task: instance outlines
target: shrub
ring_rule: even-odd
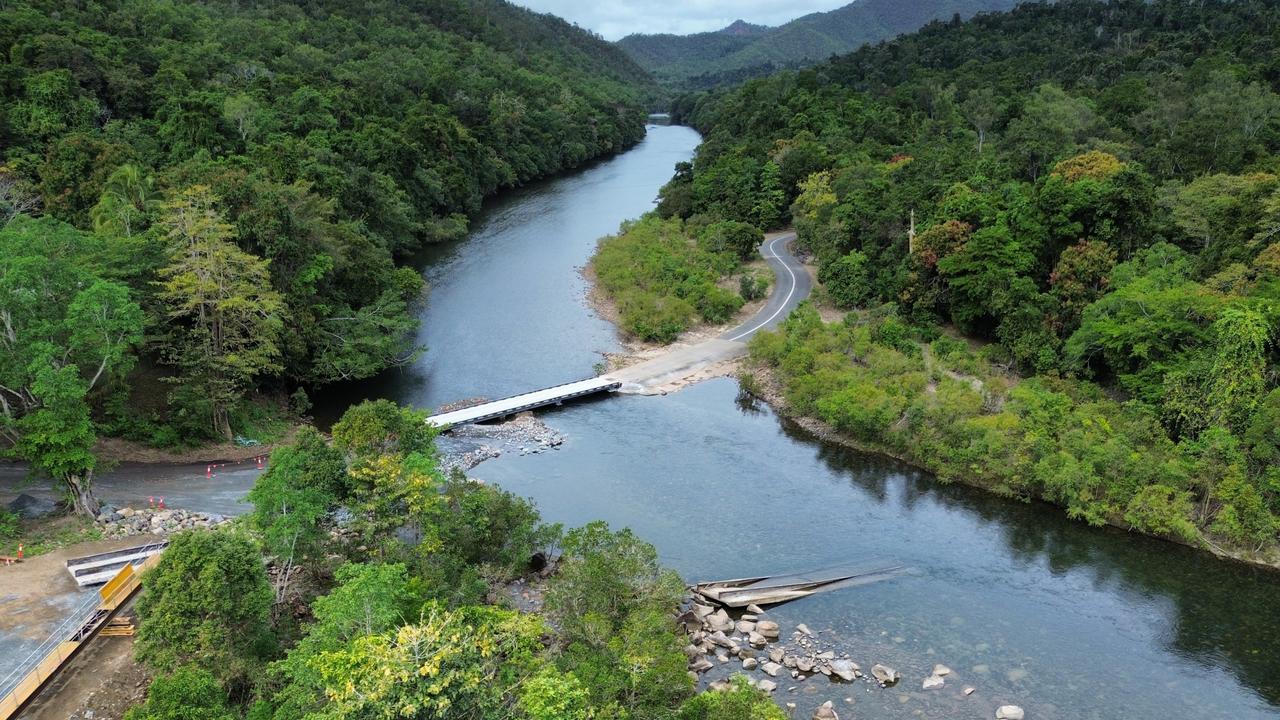
[[[145,702],[128,710],[124,720],[234,720],[237,716],[228,706],[227,694],[215,678],[208,671],[192,666],[183,666],[168,675],[157,677],[148,688]]]

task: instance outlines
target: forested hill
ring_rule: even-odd
[[[1280,507],[1280,5],[1259,0],[1072,2],[1028,6],[955,25],[945,23],[796,72],[788,72],[676,103],[676,115],[706,134],[695,161],[664,188],[660,212],[706,222],[744,220],[766,229],[792,223],[819,265],[820,295],[838,307],[868,312],[824,329],[816,315],[804,315],[757,354],[784,374],[792,405],[867,441],[916,458],[943,475],[1060,503],[1089,522],[1122,522],[1152,532],[1249,548],[1276,547]],[[941,339],[923,359],[917,344],[937,337],[944,326],[981,343],[980,356]],[[941,373],[940,368],[977,377],[981,394]]]
[[[13,440],[23,417],[48,406],[36,376],[38,367],[78,365],[73,394],[87,395],[101,426],[132,433],[140,424],[124,378],[138,360],[171,382],[150,394],[170,399],[153,410],[159,438],[227,435],[240,397],[263,383],[310,384],[365,377],[413,356],[411,304],[421,296],[421,279],[394,262],[425,244],[460,236],[486,196],[626,148],[643,137],[646,106],[655,89],[651,78],[616,47],[553,16],[534,13],[499,0],[292,1],[16,0],[0,5],[0,283],[20,286],[31,279],[17,271],[51,264],[65,271],[26,305],[0,307],[14,323],[12,342],[0,343],[0,434]],[[69,310],[83,287],[101,286],[94,308],[114,323],[105,341],[89,350]],[[215,288],[201,283],[222,271],[235,281]]]
[[[747,24],[741,21],[719,31],[686,35],[629,35],[618,42],[619,46],[663,83],[677,89],[698,90],[731,84],[779,70],[808,64],[873,43],[914,31],[935,20],[950,20],[956,16],[967,18],[979,12],[1011,9],[1019,0],[858,0],[833,11],[809,14],[775,28]]]

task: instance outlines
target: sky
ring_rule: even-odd
[[[740,18],[754,24],[777,25],[809,13],[830,10],[848,4],[851,0],[513,0],[518,4],[542,12],[552,13],[593,31],[611,41],[633,33],[662,33],[689,34],[720,29]]]

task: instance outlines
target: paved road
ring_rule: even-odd
[[[745,323],[721,335],[723,339],[743,343],[758,331],[775,328],[801,302],[808,297],[812,289],[812,280],[806,268],[791,252],[789,246],[796,238],[795,233],[785,233],[767,239],[759,250],[775,274],[775,286],[765,307]]]

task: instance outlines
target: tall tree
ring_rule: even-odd
[[[170,265],[162,269],[159,296],[173,325],[171,342],[166,352],[167,360],[179,368],[180,375],[175,381],[188,386],[185,390],[198,390],[207,408],[210,429],[215,435],[232,440],[229,413],[256,376],[279,370],[277,340],[281,327],[282,298],[271,287],[267,261],[244,252],[233,244],[234,231],[214,206],[215,199],[207,186],[193,186],[166,204],[161,223],[168,237]]]

